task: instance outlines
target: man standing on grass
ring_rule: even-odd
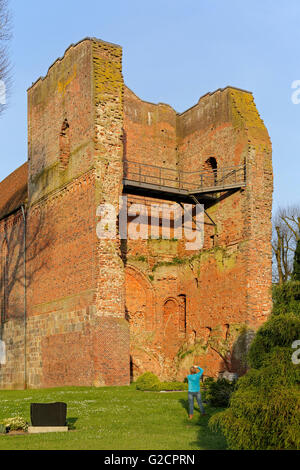
[[[202,404],[200,388],[200,380],[203,373],[203,369],[197,366],[192,366],[190,370],[191,374],[187,375],[188,383],[188,393],[189,415],[189,419],[193,419],[194,399],[195,397],[196,399],[202,415],[205,415],[205,411]]]

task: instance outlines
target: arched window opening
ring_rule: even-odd
[[[211,336],[212,330],[212,328],[210,327],[205,327],[203,332],[204,334],[204,340],[206,344],[207,344]]]
[[[170,298],[165,301],[164,306],[164,321],[165,325],[171,326],[175,329],[174,327],[177,326],[178,328],[178,307],[177,302],[173,299]]]
[[[210,157],[205,161],[203,169],[205,174],[206,184],[206,185],[211,186],[215,186],[217,183],[217,161],[215,157]]]
[[[59,144],[60,158],[61,168],[65,169],[67,166],[69,161],[70,155],[70,127],[67,119],[65,119],[62,125],[61,131],[59,139]]]

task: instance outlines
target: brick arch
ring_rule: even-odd
[[[151,331],[154,327],[155,321],[155,311],[154,290],[152,284],[140,270],[134,266],[126,264],[125,273],[125,284],[126,306],[126,318],[130,321],[139,312],[143,313],[144,321],[144,328]],[[141,319],[141,314],[139,316]]]
[[[209,156],[205,161],[203,165],[203,170],[205,174],[205,176],[208,181],[205,183],[212,187],[216,182],[217,181],[218,163],[216,157],[212,156]]]
[[[141,271],[132,265],[127,265],[125,269],[125,310],[126,318],[129,322],[130,336],[131,375],[134,380],[144,372],[151,371],[155,373],[159,373],[160,369],[152,349],[152,340],[156,329],[155,300],[155,293],[151,283]]]
[[[171,325],[178,327],[178,331],[179,329],[179,304],[176,298],[174,297],[169,297],[164,300],[163,305],[163,326],[164,336],[166,333],[166,329],[168,329]]]
[[[179,349],[181,344],[180,331],[180,306],[178,300],[174,297],[169,297],[164,300],[163,305],[163,333],[164,341],[163,339],[165,356],[173,360],[175,357]]]
[[[216,157],[214,156],[210,156],[205,159],[204,168],[209,170],[210,169],[216,170],[218,166]]]

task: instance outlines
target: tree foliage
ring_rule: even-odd
[[[293,271],[293,276],[292,276],[295,281],[300,281],[300,238],[297,242],[297,244],[294,256]]]
[[[204,384],[205,392],[205,400],[209,402],[209,404],[215,407],[229,407],[230,398],[234,390],[236,385],[236,381],[231,382],[223,378],[216,380],[210,377],[205,380]]]
[[[300,339],[300,321],[299,298],[300,283],[288,283],[277,288],[275,297],[274,310],[270,318],[258,331],[252,343],[249,354],[249,361],[251,368],[246,375],[240,378],[237,383],[236,388],[230,399],[230,407],[226,410],[213,416],[210,421],[211,429],[221,429],[231,449],[267,450],[272,449],[300,449],[300,364],[295,364],[292,360],[293,351],[292,346],[293,342]],[[291,306],[298,304],[298,308],[295,312],[291,310]]]
[[[278,348],[283,348],[284,351],[289,350],[290,363],[292,352],[291,346],[294,341],[300,339],[300,316],[292,313],[284,314],[273,315],[258,331],[250,348],[248,359],[251,368],[255,368],[258,369],[269,363],[269,356],[273,354],[274,347],[278,353]]]
[[[139,377],[136,382],[136,389],[143,391],[157,391],[155,392],[164,391],[173,391],[188,390],[188,384],[181,382],[161,382],[158,377],[154,374],[150,372],[146,372]]]
[[[272,294],[273,300],[273,309],[272,314],[275,315],[291,313],[298,315],[300,315],[300,281],[289,281],[281,285],[274,285]]]

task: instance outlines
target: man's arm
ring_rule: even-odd
[[[199,369],[199,371],[197,375],[200,374],[200,378],[201,376],[202,375],[204,371],[201,367],[197,366],[193,366],[198,369]]]

